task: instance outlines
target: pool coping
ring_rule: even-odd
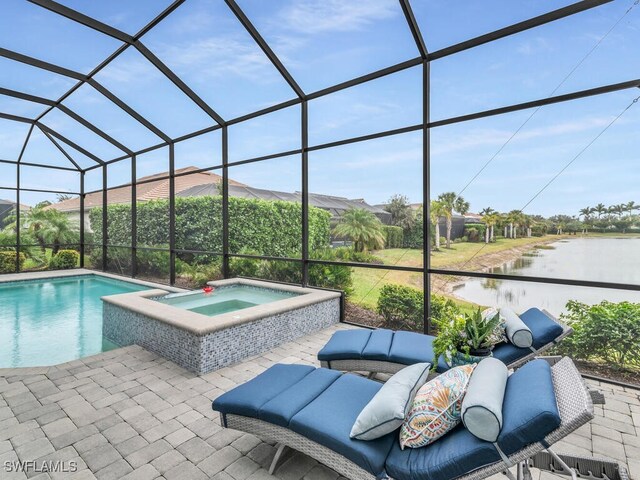
[[[189,332],[197,336],[202,336],[234,326],[245,324],[265,317],[279,314],[329,300],[342,297],[339,292],[308,288],[257,280],[241,278],[232,278],[223,280],[208,282],[210,286],[219,287],[238,284],[270,289],[280,290],[299,294],[297,296],[218,315],[212,317],[179,308],[153,300],[153,297],[163,296],[171,292],[164,288],[106,296],[101,298],[105,302],[132,311]]]
[[[0,276],[0,284],[7,283],[16,283],[24,281],[42,280],[72,277],[89,276],[97,276],[145,286],[154,289],[162,289],[172,293],[188,292],[188,289],[180,288],[143,280],[110,273],[81,268],[76,268],[67,270],[58,270],[31,272],[24,272],[8,274],[4,274]],[[20,367],[24,369],[29,367]]]

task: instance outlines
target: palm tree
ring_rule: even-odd
[[[29,212],[24,215],[21,228],[35,240],[44,255],[47,245],[52,245],[52,254],[56,254],[62,245],[69,244],[78,243],[79,227],[76,222],[71,221],[67,215],[54,209],[46,208],[46,204],[44,207],[32,208]],[[15,228],[15,222],[7,228]]]
[[[524,227],[526,236],[529,238],[532,236],[532,226],[536,223],[534,219],[529,215],[522,213],[521,225]]]
[[[435,249],[438,250],[440,249],[440,228],[439,221],[441,217],[445,215],[443,205],[440,201],[436,200],[432,200],[430,203],[430,219],[435,229]]]
[[[354,243],[354,247],[355,251],[360,252],[366,251],[369,247],[375,249],[384,247],[384,240],[383,226],[379,219],[372,213],[364,209],[352,208],[343,214],[338,225],[334,229],[334,233],[339,236],[350,238]]]
[[[487,208],[483,208],[479,213],[482,217],[490,215],[497,212],[492,208],[490,207],[485,207]]]
[[[639,210],[640,210],[640,205],[637,204],[633,201],[631,201],[626,204],[626,210],[630,216],[632,215],[634,211]]]
[[[602,215],[608,212],[608,210],[604,204],[600,203],[593,208],[593,210],[596,214],[597,212],[598,219],[600,219]]]
[[[56,210],[48,209],[49,214],[44,229],[39,233],[45,243],[52,246],[52,255],[57,254],[62,245],[76,243],[79,241],[78,235],[79,227],[76,223],[71,221],[67,215]]]
[[[523,213],[519,210],[512,210],[506,215],[506,220],[509,224],[509,237],[513,239],[517,238],[517,229],[523,222]]]
[[[585,208],[579,210],[579,217],[583,217],[583,221],[584,225],[583,233],[587,233],[588,231],[588,223],[590,220],[591,214],[595,213],[595,209],[591,207],[585,207]]]
[[[493,240],[494,236],[494,227],[499,219],[499,215],[492,208],[488,207],[479,212],[482,216],[482,220],[486,226],[485,231],[485,243],[488,243]]]
[[[465,201],[463,197],[459,196],[454,192],[446,192],[438,196],[438,201],[442,204],[443,210],[443,215],[446,220],[446,244],[447,248],[451,248],[451,236],[453,212],[456,211],[462,215],[466,214],[470,208],[470,204]]]

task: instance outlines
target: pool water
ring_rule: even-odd
[[[146,286],[94,275],[0,283],[0,368],[54,365],[109,350],[118,347],[102,337],[102,296],[145,290]]]
[[[298,296],[298,293],[276,290],[245,285],[234,285],[232,286],[218,287],[212,293],[194,292],[171,294],[159,299],[158,301],[175,307],[188,310],[208,316],[212,316],[235,311],[263,304]]]

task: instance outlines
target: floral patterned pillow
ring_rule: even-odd
[[[468,383],[476,364],[457,366],[451,369],[423,385],[415,396],[412,407],[405,419],[400,431],[400,445],[402,449],[406,447],[419,448],[430,444],[456,427],[461,421],[461,407]]]

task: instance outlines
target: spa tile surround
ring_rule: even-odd
[[[283,290],[299,294],[290,298],[215,316],[207,316],[161,303],[154,300],[168,293],[157,289],[140,292],[104,297],[103,324],[103,335],[120,346],[137,344],[160,355],[197,374],[204,374],[235,363],[306,335],[326,328],[340,321],[341,295],[336,292],[274,284],[266,282],[243,279],[231,279],[209,283],[215,287],[241,284],[263,288]]]

